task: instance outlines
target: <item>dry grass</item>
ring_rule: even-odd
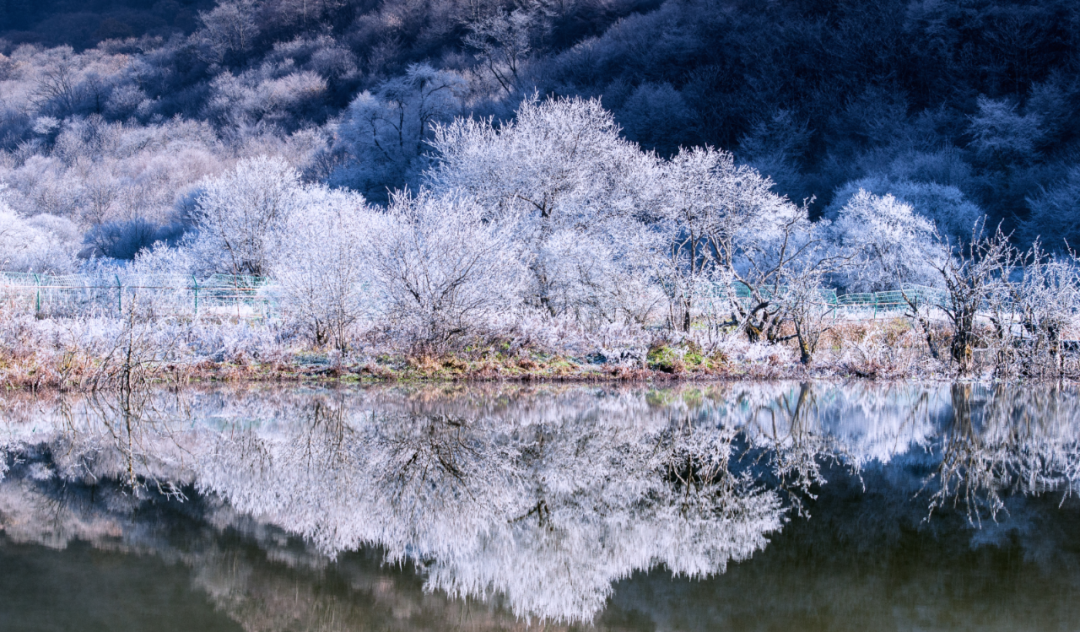
[[[680,338],[666,332],[654,332],[651,343],[638,332],[627,338],[609,336],[600,342],[576,339],[557,348],[528,341],[500,338],[473,341],[452,352],[431,353],[396,349],[390,340],[370,338],[361,342],[355,352],[345,357],[333,351],[312,348],[305,338],[263,326],[240,324],[144,324],[148,379],[165,384],[321,380],[362,382],[379,381],[639,381],[842,378],[883,379],[927,379],[955,377],[947,358],[933,359],[924,333],[902,318],[836,322],[823,334],[811,364],[801,365],[793,339],[773,344],[750,344],[739,334],[703,346],[691,334]],[[0,389],[86,390],[97,385],[108,355],[124,330],[118,321],[54,321],[0,316]],[[992,353],[981,353],[975,377],[996,378]],[[1056,378],[1075,379],[1080,376],[1080,361],[1070,357]],[[949,332],[943,326],[931,333],[945,350]]]

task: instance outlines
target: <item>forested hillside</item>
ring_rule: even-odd
[[[207,176],[219,175],[244,157],[279,155],[309,180],[356,189],[372,202],[386,204],[391,190],[422,186],[435,127],[464,115],[510,121],[523,98],[555,96],[598,97],[629,140],[668,158],[681,147],[712,145],[761,171],[792,201],[810,200],[810,217],[833,217],[858,190],[893,195],[950,231],[985,213],[1024,243],[1040,235],[1055,248],[1080,241],[1080,55],[1080,7],[1067,0],[991,2],[985,0],[917,1],[533,0],[226,0],[101,0],[90,2],[0,0],[0,177],[10,209],[82,257],[97,255],[127,258],[157,240],[176,241],[193,228],[193,206]]]

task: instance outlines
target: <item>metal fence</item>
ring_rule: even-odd
[[[933,306],[946,305],[948,297],[944,291],[938,289],[922,286],[909,286],[902,289],[870,293],[850,293],[838,295],[833,290],[830,303],[846,311],[859,310],[873,311],[875,315],[880,312],[891,312],[907,310],[910,305],[909,301],[917,305],[924,305]]]
[[[946,304],[947,295],[943,290],[922,286],[906,286],[901,289],[868,293],[847,293],[839,294],[833,289],[824,289],[820,291],[822,305],[833,309],[838,313],[843,313],[848,315],[865,314],[875,317],[879,314],[909,310],[909,300],[917,305],[936,306]],[[751,294],[749,288],[738,283],[735,288],[735,298],[742,300],[750,298]],[[765,293],[766,297],[770,295],[769,291]],[[781,287],[781,292],[786,290]]]
[[[41,317],[108,316],[119,317],[127,309],[136,308],[154,311],[159,314],[181,317],[221,316],[248,319],[267,319],[273,316],[276,304],[273,288],[268,279],[248,276],[213,275],[202,279],[192,276],[142,274],[126,276],[120,273],[58,276],[27,273],[0,272],[0,306],[15,311],[29,311]]]
[[[153,310],[160,315],[191,318],[210,316],[250,319],[271,319],[277,315],[277,289],[270,278],[247,276],[214,275],[201,279],[194,276],[137,274],[125,276],[121,273],[54,276],[28,273],[0,272],[0,306],[14,311],[29,311],[41,317],[104,316],[117,317],[133,306]],[[943,304],[947,296],[940,290],[919,285],[896,290],[870,293],[839,293],[830,289],[821,291],[822,304],[845,316],[857,318],[875,318],[880,314],[894,313],[908,308],[906,297],[918,303],[932,306]],[[745,301],[751,294],[746,286],[713,288],[713,296]]]

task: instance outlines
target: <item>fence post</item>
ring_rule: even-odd
[[[36,291],[35,315],[40,316],[41,308],[41,285],[39,275],[35,273],[33,276],[35,281]]]
[[[241,318],[240,303],[241,303],[240,296],[240,275],[232,275],[233,288],[237,319],[238,324]]]
[[[118,311],[122,317],[122,285],[118,275],[114,275],[118,291]]]
[[[193,287],[194,291],[194,314],[196,318],[198,315],[198,294],[199,288],[197,278],[192,274]]]

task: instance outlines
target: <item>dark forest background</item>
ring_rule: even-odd
[[[728,150],[774,179],[776,190],[796,201],[813,198],[812,214],[827,216],[858,189],[897,196],[932,218],[986,215],[1025,243],[1041,235],[1080,243],[1080,5],[1072,0],[995,1],[977,0],[793,0],[775,1],[681,0],[226,0],[0,0],[0,177],[11,205],[23,215],[64,218],[101,254],[125,257],[152,241],[182,235],[199,178],[221,172],[246,155],[270,153],[284,156],[310,179],[355,188],[375,202],[386,201],[388,190],[418,185],[433,124],[459,116],[510,118],[522,99],[535,95],[599,97],[630,139],[667,157],[683,146],[708,145]]]

